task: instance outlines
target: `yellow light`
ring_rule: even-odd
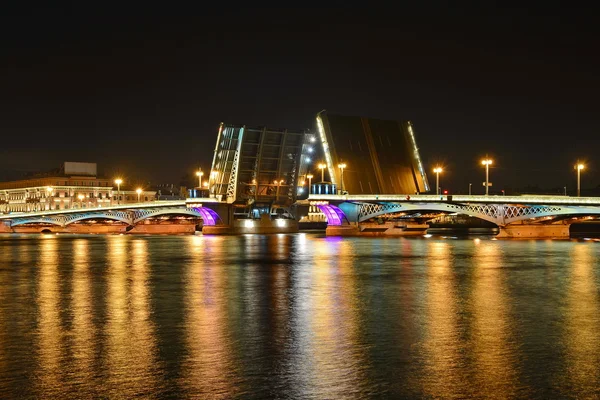
[[[115,182],[118,186],[119,185],[123,182],[122,179],[118,178],[116,180],[115,178]]]
[[[84,199],[84,195],[80,194],[79,193],[78,197],[81,201],[82,200]]]
[[[217,176],[218,172],[216,171],[212,171],[211,173],[211,177],[214,178]]]
[[[142,190],[143,189],[140,188],[136,189],[136,193],[139,194],[143,193],[142,192]]]
[[[326,168],[326,164],[322,163],[321,162],[318,166],[319,169],[324,169]]]
[[[282,180],[279,181],[280,184],[283,184],[284,182],[283,178]]]
[[[482,165],[490,165],[494,162],[490,159],[486,159],[482,160]]]
[[[202,171],[198,171],[197,173],[196,171],[196,176],[202,177],[204,174]]]
[[[205,181],[203,184],[204,187],[208,187],[209,185],[208,181]]]
[[[444,170],[440,167],[435,167],[437,168],[434,168],[433,172],[436,173],[440,173]]]
[[[303,180],[300,182],[301,187],[302,186],[304,186],[306,182]]]
[[[345,163],[341,163],[337,166],[341,169],[347,168],[346,167],[347,165]]]
[[[579,170],[583,170],[585,166],[583,165],[585,164],[581,164],[581,163],[579,164],[575,167]]]
[[[307,177],[308,179],[312,179],[313,177],[313,175],[312,174],[308,174]]]
[[[53,188],[52,187],[48,187],[45,189],[49,192],[52,192],[53,190]]]
[[[278,181],[276,180],[274,180],[274,184],[277,185],[278,183]]]

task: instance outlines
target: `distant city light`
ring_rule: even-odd
[[[313,148],[311,147],[310,147],[306,150],[310,153],[314,152],[313,151]]]
[[[306,157],[306,162],[310,162],[309,163],[311,162],[311,158],[310,157]]]

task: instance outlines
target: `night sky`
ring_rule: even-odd
[[[126,181],[178,184],[182,177],[199,166],[209,169],[220,121],[295,129],[314,128],[314,114],[323,109],[340,114],[412,121],[431,183],[436,179],[431,170],[438,161],[446,167],[441,186],[454,192],[466,192],[471,181],[474,192],[483,190],[485,171],[479,161],[487,154],[496,162],[490,172],[494,190],[523,188],[529,185],[574,190],[576,185],[575,161],[585,159],[587,168],[582,175],[583,189],[600,185],[600,36],[594,9],[564,9],[550,2],[531,8],[457,8],[432,2],[390,9],[341,7],[281,9],[239,9],[229,2],[226,9],[176,8],[165,2],[158,5],[139,3],[138,7],[94,8],[88,4],[68,8],[34,7],[29,4],[4,10],[0,18],[2,50],[0,54],[0,179],[14,178],[28,172],[53,169],[65,161],[94,161],[108,178],[120,173]]]

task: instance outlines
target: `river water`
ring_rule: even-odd
[[[0,398],[254,398],[258,399],[429,398],[585,398],[600,396],[600,241],[507,241],[487,239],[417,238],[335,238],[302,233],[293,235],[197,236],[63,235],[0,235]]]

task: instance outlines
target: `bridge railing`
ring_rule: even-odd
[[[0,219],[8,219],[22,217],[28,217],[43,216],[67,214],[82,212],[99,211],[124,210],[146,208],[182,206],[186,205],[186,200],[178,200],[162,201],[158,200],[150,202],[130,203],[126,204],[101,207],[91,207],[73,208],[61,210],[52,210],[32,212],[14,212],[0,215]]]
[[[500,195],[440,195],[418,194],[352,195],[337,195],[311,194],[306,201],[330,201],[341,202],[345,201],[368,202],[387,201],[394,202],[403,201],[426,202],[451,202],[513,204],[578,205],[600,205],[600,197],[575,197],[543,195],[522,195],[518,196]]]

